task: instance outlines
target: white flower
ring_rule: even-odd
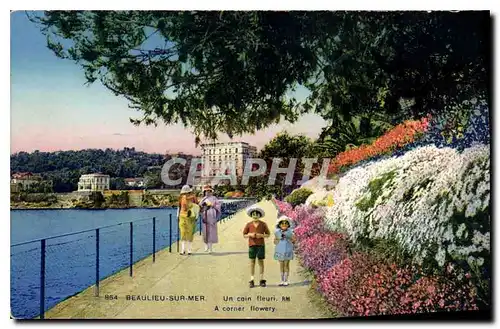
[[[451,220],[454,214],[464,212],[469,221],[473,220],[478,211],[486,209],[489,203],[489,145],[476,145],[459,153],[455,149],[430,146],[421,147],[410,151],[402,156],[369,163],[351,170],[341,177],[333,192],[334,206],[326,211],[325,222],[326,226],[333,230],[343,229],[354,242],[362,237],[382,238],[394,238],[401,247],[414,255],[416,261],[422,262],[424,258],[434,256],[439,264],[445,261],[447,252],[461,255],[465,258],[483,248],[489,250],[489,232],[488,237],[467,231],[464,223],[460,224],[457,231],[453,232]],[[427,248],[434,242],[441,246],[444,241],[450,244],[447,249],[440,247],[437,255],[432,255]],[[385,179],[381,188],[371,192],[369,184],[375,180]],[[464,237],[471,240],[471,246],[456,246],[455,239]],[[361,202],[366,208],[360,207]],[[317,197],[322,195],[319,191]]]
[[[465,229],[466,229],[466,226],[463,222],[458,228],[457,233],[456,231],[456,236],[459,238],[461,238]]]
[[[467,262],[472,266],[473,265],[475,261],[474,257],[470,256],[467,258]]]
[[[472,239],[473,244],[479,246],[487,250],[490,250],[490,233],[488,232],[483,235],[482,233],[478,231],[474,231],[474,233]]]
[[[435,258],[438,263],[439,266],[444,266],[446,255],[446,254],[445,250],[440,247],[442,246],[440,246],[437,253]],[[425,255],[423,252],[422,257],[425,257]]]

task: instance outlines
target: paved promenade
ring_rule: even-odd
[[[292,261],[290,267],[290,285],[286,287],[279,287],[280,274],[278,262],[273,259],[274,246],[271,237],[266,240],[266,276],[268,287],[262,288],[257,286],[251,290],[248,286],[249,277],[248,242],[242,237],[242,231],[246,222],[250,220],[244,212],[239,212],[228,222],[219,224],[219,244],[214,245],[214,253],[210,254],[205,253],[201,237],[196,234],[192,256],[179,255],[174,245],[170,254],[168,249],[157,252],[155,264],[151,256],[134,265],[134,276],[130,278],[126,269],[102,281],[100,285],[100,297],[94,297],[95,287],[91,287],[79,294],[60,303],[46,313],[46,318],[84,318],[101,319],[105,318],[124,319],[175,319],[188,318],[192,319],[223,318],[324,318],[323,312],[310,302],[308,296],[309,283],[299,275],[300,268],[296,260]],[[276,221],[276,210],[271,202],[260,203],[266,213],[265,220],[272,231]],[[256,264],[256,281],[259,269]]]

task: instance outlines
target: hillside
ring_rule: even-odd
[[[172,155],[153,154],[137,151],[133,148],[125,148],[121,150],[105,149],[89,149],[74,151],[43,152],[35,151],[31,153],[23,152],[12,154],[10,159],[11,167],[11,174],[18,172],[29,172],[41,174],[44,179],[53,180],[54,192],[69,192],[77,189],[78,178],[83,174],[100,172],[111,176],[111,189],[124,189],[125,185],[123,179],[131,177],[143,177],[148,178],[148,188],[161,188],[162,184],[159,173],[161,167]],[[192,155],[180,155],[188,160],[192,159]]]

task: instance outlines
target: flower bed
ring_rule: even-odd
[[[293,208],[291,204],[275,199],[272,200],[277,208],[279,214],[287,215],[292,213],[293,212]]]
[[[296,220],[297,252],[298,258],[304,267],[314,274],[317,287],[334,311],[344,316],[360,316],[485,309],[491,307],[490,276],[491,263],[490,244],[490,178],[489,111],[487,102],[475,101],[470,103],[465,102],[457,109],[441,116],[403,123],[379,138],[374,143],[341,153],[334,159],[329,169],[330,174],[340,174],[333,190],[317,189],[308,198],[305,205],[293,208],[285,203],[278,205],[283,212]]]
[[[334,192],[335,204],[327,210],[326,223],[329,229],[334,231],[345,232],[354,243],[362,239],[393,239],[405,251],[414,256],[416,262],[420,264],[426,262],[433,267],[437,266],[441,267],[448,261],[466,260],[470,267],[481,266],[489,255],[490,246],[489,241],[490,220],[489,215],[490,164],[489,145],[479,145],[465,150],[462,154],[451,148],[422,147],[408,152],[403,156],[392,158],[350,170],[339,182]]]
[[[281,213],[295,219],[296,225],[295,232],[297,239],[296,250],[300,263],[314,275],[318,290],[324,297],[332,310],[344,316],[365,316],[389,314],[406,314],[441,311],[472,310],[478,309],[477,283],[468,272],[465,276],[461,267],[443,266],[441,271],[433,274],[414,264],[397,264],[376,254],[355,250],[355,245],[349,243],[348,235],[338,232],[328,230],[324,220],[325,213],[332,214],[326,209],[303,205],[293,208],[288,203],[275,200],[275,204]],[[485,237],[476,236],[475,239],[484,241]],[[354,250],[352,255],[350,249]]]
[[[379,160],[388,156],[401,155],[412,149],[427,145],[434,145],[438,147],[453,147],[459,151],[472,146],[476,143],[489,144],[490,139],[489,106],[487,101],[475,98],[454,106],[437,116],[428,115],[420,120],[410,120],[396,126],[369,145],[365,145],[340,153],[332,161],[329,167],[329,175],[341,173],[353,168],[353,166],[362,165],[370,161]]]
[[[319,288],[333,308],[346,316],[364,316],[394,314],[405,314],[454,310],[476,310],[477,306],[475,302],[475,288],[469,280],[461,281],[452,276],[424,276],[417,267],[407,266],[401,267],[375,258],[365,253],[355,253],[319,276]]]
[[[337,155],[330,165],[328,170],[329,174],[336,174],[357,163],[380,155],[389,154],[397,148],[400,148],[407,144],[412,143],[425,132],[428,126],[428,117],[417,120],[410,120],[398,125],[377,139],[371,145],[362,145],[359,147],[341,153]]]

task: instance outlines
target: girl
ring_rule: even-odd
[[[293,257],[293,245],[296,240],[295,236],[293,232],[293,220],[286,216],[280,216],[277,222],[275,233],[275,238],[274,242],[276,246],[274,258],[279,261],[280,265],[280,269],[281,279],[280,286],[288,286],[289,264]]]
[[[184,255],[185,253],[185,242],[187,242],[188,252],[190,256],[192,251],[191,246],[194,236],[196,220],[198,216],[199,212],[199,207],[196,198],[194,194],[192,194],[192,188],[188,185],[184,185],[181,190],[178,211],[177,216],[178,214],[181,245],[181,254]]]

